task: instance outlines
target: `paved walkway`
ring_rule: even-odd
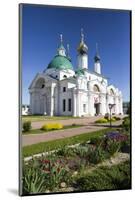
[[[82,134],[99,130],[108,128],[109,126],[108,124],[104,124],[96,125],[95,124],[91,122],[91,123],[85,119],[86,121],[85,120],[86,125],[82,127],[70,129],[61,130],[57,131],[51,131],[47,133],[38,134],[22,135],[22,146],[25,146],[34,144],[42,142],[54,140],[59,139],[70,137],[77,135],[78,135]],[[122,120],[118,121],[111,124],[113,125],[117,127],[117,126],[121,124]],[[76,123],[78,124],[77,121]],[[66,121],[65,119],[64,121]]]
[[[42,127],[42,125],[49,123],[60,123],[64,125],[68,125],[77,124],[89,125],[89,124],[94,122],[99,119],[103,117],[104,116],[95,116],[91,117],[87,117],[75,118],[60,120],[47,120],[35,122],[32,122],[32,129],[38,129]]]

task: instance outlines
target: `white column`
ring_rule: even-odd
[[[76,101],[76,110],[77,116],[80,116],[80,105],[81,107],[80,103],[80,99],[79,90],[77,90]]]
[[[123,116],[123,105],[122,96],[120,99],[120,112]]]
[[[75,118],[77,116],[76,107],[76,96],[75,89],[73,87],[72,94],[72,114]]]
[[[94,116],[95,115],[94,102],[94,95],[92,94],[90,94],[90,99],[89,97],[90,101],[90,112],[91,116]]]
[[[117,96],[116,96],[115,101],[116,107],[115,105],[116,113],[117,114],[119,114],[119,101]]]
[[[110,113],[108,104],[110,103],[109,100],[110,102],[109,95],[107,93],[106,100],[106,113]]]
[[[51,92],[50,99],[51,97],[50,101],[51,99],[50,104],[50,116],[53,116],[54,114],[54,85],[52,84],[51,88]]]
[[[100,113],[103,115],[107,114],[106,113],[106,97],[103,93],[100,98],[100,104],[101,102],[100,107]]]
[[[90,91],[88,91],[88,115],[91,115],[90,110],[90,103],[91,105],[90,98]]]

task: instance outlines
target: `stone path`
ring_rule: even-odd
[[[95,125],[95,124],[91,122],[92,123],[88,122],[85,118],[86,122],[85,120],[86,125],[82,127],[70,129],[61,130],[57,131],[51,131],[47,133],[38,134],[22,135],[22,146],[25,146],[34,144],[42,142],[54,140],[59,139],[70,137],[77,135],[78,135],[82,134],[99,130],[108,128],[109,125],[105,125],[99,124],[101,125]],[[111,123],[116,126],[120,125],[122,121],[121,120],[119,121]],[[77,121],[76,123],[78,124]]]
[[[42,125],[49,123],[55,123],[53,122],[58,123],[60,123],[64,125],[80,124],[87,125],[88,125],[103,117],[104,116],[95,116],[91,117],[87,117],[75,118],[60,120],[46,120],[42,121],[32,122],[32,129],[38,129],[42,127]],[[122,117],[121,115],[120,117]]]

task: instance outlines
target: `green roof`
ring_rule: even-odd
[[[49,62],[48,69],[50,68],[61,69],[73,69],[72,63],[70,61],[67,57],[59,55],[56,55],[50,63]]]
[[[83,75],[84,75],[84,70],[82,69],[77,69],[79,70],[75,70],[77,71],[75,72],[78,76]]]
[[[64,46],[62,45],[64,44],[60,44],[58,48],[58,51],[60,49],[64,49],[65,50]]]

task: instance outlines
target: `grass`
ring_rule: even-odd
[[[59,139],[58,139],[54,141],[43,142],[27,146],[24,146],[22,149],[23,157],[26,157],[31,156],[35,154],[42,153],[48,151],[57,149],[63,147],[67,145],[71,145],[79,143],[82,143],[87,141],[94,137],[94,138],[97,137],[104,135],[105,133],[112,130],[113,129],[107,128],[109,129],[106,129],[98,131],[87,133],[82,134],[67,138]]]
[[[127,161],[120,164],[109,167],[108,166],[104,167],[99,167],[93,171],[84,175],[76,177],[74,180],[74,186],[80,191],[91,191],[104,190],[129,189],[131,188],[130,165],[130,161]]]
[[[26,132],[22,132],[23,135],[36,134],[41,134],[46,133],[52,131],[60,131],[58,130],[49,130],[47,131],[39,129],[31,129],[30,131]],[[78,128],[84,126],[82,125],[68,125],[66,126],[65,126],[61,129],[59,130],[63,130],[73,128]]]
[[[29,115],[27,116],[23,115],[22,118],[23,123],[25,121],[31,121],[32,122],[37,121],[52,120],[65,120],[75,118],[75,119],[80,117],[66,116],[54,116],[50,117],[52,116],[37,115]]]

